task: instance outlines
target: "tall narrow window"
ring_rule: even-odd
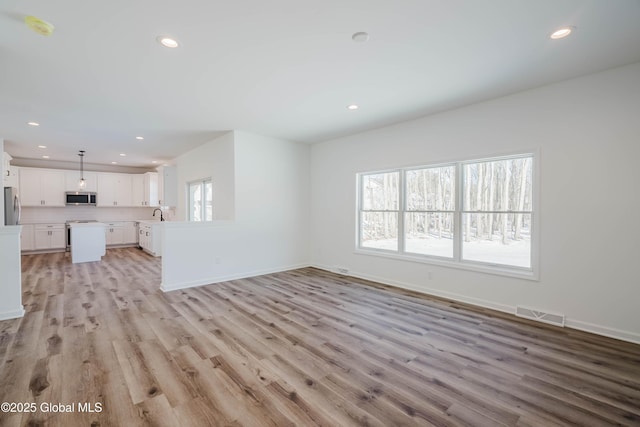
[[[464,164],[463,169],[464,181],[462,221],[462,259],[492,264],[531,268],[532,188],[532,157],[527,157],[469,163]]]
[[[362,175],[361,179],[360,240],[362,247],[378,249],[398,250],[398,231],[400,188],[400,175],[398,171]]]
[[[412,253],[449,258],[453,258],[454,252],[454,240],[455,188],[455,165],[408,170],[405,173],[405,208],[404,227],[405,249],[406,253]]]
[[[213,221],[212,184],[211,179],[204,179],[206,180],[195,181],[188,183],[188,194],[189,198],[188,203],[189,221]]]

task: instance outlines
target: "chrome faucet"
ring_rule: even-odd
[[[156,211],[160,211],[160,221],[164,221],[163,213],[161,209],[159,208],[155,208],[152,215],[154,218],[155,216]]]

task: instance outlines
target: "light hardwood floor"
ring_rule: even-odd
[[[0,413],[0,426],[99,426],[343,426],[360,425],[375,426],[466,425],[473,426],[640,425],[640,346],[566,329],[548,327],[500,313],[428,297],[310,268],[166,293],[160,292],[160,261],[132,248],[109,250],[102,262],[72,265],[68,253],[23,256],[23,300],[27,313],[23,319],[0,322],[0,402],[36,403],[35,413]],[[42,404],[76,404],[72,413],[42,412]],[[102,412],[79,412],[79,402],[102,405]]]

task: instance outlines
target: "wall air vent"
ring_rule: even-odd
[[[516,316],[525,318],[537,321],[554,325],[564,327],[565,323],[565,315],[561,314],[551,313],[535,309],[520,306],[516,306],[516,310],[515,312]]]

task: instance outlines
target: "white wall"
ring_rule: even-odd
[[[0,211],[0,320],[22,317],[24,314],[24,309],[22,305],[21,282],[20,232],[22,226],[4,226],[4,190],[1,197],[2,203]],[[2,165],[4,148],[4,140],[0,138],[0,165]]]
[[[5,222],[4,217],[4,186],[2,186],[3,190],[3,194],[2,198],[3,202],[2,209],[0,209],[0,227],[4,226]],[[0,165],[3,165],[4,159],[4,141],[1,137],[0,140]],[[4,173],[4,170],[1,171]]]
[[[21,281],[20,233],[21,226],[4,226],[4,220],[0,226],[0,320],[22,317],[24,314],[24,309],[22,304]]]
[[[210,156],[217,156],[221,153],[210,147],[200,147],[180,157],[177,161],[178,186],[184,188],[191,175],[195,176],[204,170],[211,170],[209,164],[225,165],[227,172],[231,163],[234,174],[234,220],[200,224],[184,222],[168,223],[163,224],[162,290],[170,290],[285,270],[309,265],[309,146],[247,133],[236,131],[224,136],[226,143],[232,140],[233,150],[226,149],[227,157],[205,158],[203,154],[209,150]],[[181,204],[184,200],[184,191],[178,199]],[[216,145],[221,141],[215,140],[211,144]],[[213,183],[216,188],[216,179],[214,174]],[[214,193],[214,207],[217,198]]]
[[[314,145],[311,156],[312,261],[323,268],[346,267],[355,275],[512,312],[517,304],[566,314],[568,326],[640,342],[640,279],[635,265],[640,259],[640,166],[640,63],[548,86],[460,109],[373,131]],[[541,235],[540,278],[538,282],[359,254],[355,254],[355,173],[364,171],[433,162],[488,156],[540,148],[541,183],[540,194]]]
[[[176,209],[176,219],[182,221],[187,219],[186,202],[186,183],[200,179],[211,178],[213,187],[213,215],[215,220],[226,220],[233,219],[235,215],[234,136],[234,132],[230,132],[188,152],[176,159],[178,187],[178,205]]]

